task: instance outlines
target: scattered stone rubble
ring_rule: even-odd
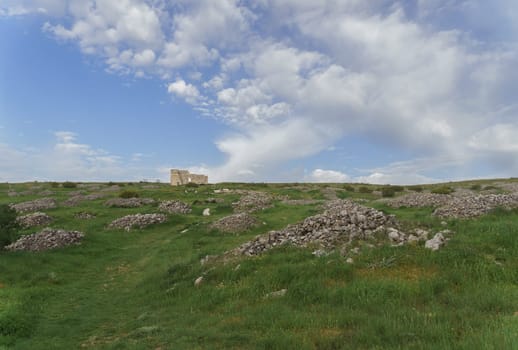
[[[382,200],[392,207],[399,207],[403,206],[414,207],[420,207],[429,206],[437,208],[433,214],[440,217],[447,218],[467,218],[480,216],[486,214],[493,209],[497,207],[511,208],[518,207],[518,193],[506,194],[473,194],[472,192],[460,191],[454,195],[449,195],[426,193],[413,193],[389,200]]]
[[[247,213],[238,213],[228,216],[224,217],[216,221],[210,225],[210,228],[214,228],[219,230],[223,232],[229,232],[233,233],[245,231],[250,229],[259,224],[258,223],[257,219]]]
[[[130,208],[141,207],[141,206],[155,203],[155,200],[150,198],[114,198],[107,200],[104,204],[109,207]]]
[[[94,193],[92,194],[85,195],[79,194],[75,195],[63,202],[63,205],[69,207],[76,206],[81,203],[81,202],[86,201],[96,200],[104,197],[105,195],[102,193]]]
[[[164,214],[159,214],[155,213],[149,214],[142,214],[138,213],[133,215],[128,215],[115,220],[107,227],[111,228],[115,228],[122,229],[129,231],[133,228],[144,228],[150,225],[155,224],[162,223],[167,221],[167,216]]]
[[[25,202],[9,205],[18,212],[22,213],[25,212],[32,212],[41,210],[48,209],[56,208],[56,200],[52,198],[43,198]]]
[[[67,231],[58,229],[44,228],[41,232],[23,236],[15,242],[5,247],[6,250],[13,251],[40,251],[53,249],[75,244],[79,244],[84,236],[80,231]]]
[[[446,204],[452,200],[453,196],[451,195],[428,193],[415,193],[411,193],[398,197],[391,199],[382,199],[378,201],[386,202],[386,204],[392,207],[398,208],[403,206],[410,207],[438,207]]]
[[[445,205],[436,209],[434,215],[441,217],[467,218],[481,216],[498,207],[503,207],[508,209],[518,207],[518,193],[514,193],[512,194],[492,194],[456,197],[452,198],[452,200]]]
[[[53,220],[50,216],[42,212],[37,212],[29,214],[28,214],[17,218],[17,222],[23,227],[26,228],[36,226],[46,225],[52,222]]]
[[[241,212],[252,212],[265,209],[271,207],[272,207],[272,197],[268,194],[263,192],[255,191],[249,191],[238,201],[232,204],[234,211],[238,213]]]
[[[191,207],[187,204],[183,202],[176,200],[168,200],[170,201],[165,201],[161,202],[159,206],[159,210],[162,211],[169,213],[182,214],[188,214],[192,211]]]
[[[326,204],[324,213],[306,218],[303,222],[288,226],[284,229],[279,231],[271,231],[266,234],[259,236],[226,253],[232,255],[243,255],[252,256],[260,254],[274,247],[287,243],[303,247],[310,245],[317,244],[325,250],[333,249],[338,246],[349,247],[354,241],[363,240],[373,240],[378,239],[387,240],[396,246],[414,242],[423,241],[429,237],[426,230],[416,229],[410,233],[402,232],[399,228],[394,216],[385,214],[375,209],[366,207],[349,200],[336,200]]]

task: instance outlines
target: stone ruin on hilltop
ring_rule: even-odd
[[[185,185],[189,183],[202,184],[208,184],[208,175],[192,174],[186,170],[175,169],[171,169],[170,176],[170,182],[172,186],[176,186]]]

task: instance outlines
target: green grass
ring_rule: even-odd
[[[191,188],[173,188],[161,185],[155,190],[143,190],[139,183],[124,188],[138,191],[143,198],[178,199],[195,204],[190,215],[170,215],[167,223],[129,232],[105,228],[113,219],[132,213],[156,212],[154,205],[131,209],[104,207],[104,200],[117,196],[119,192],[109,192],[106,198],[81,204],[72,208],[59,207],[45,212],[56,218],[51,227],[81,230],[86,236],[82,245],[40,253],[0,252],[0,349],[387,349],[518,349],[518,227],[518,211],[498,210],[480,219],[448,221],[448,225],[455,233],[445,248],[434,253],[419,246],[362,248],[351,266],[337,253],[317,259],[310,250],[283,246],[258,257],[201,265],[200,258],[225,252],[261,233],[285,227],[319,211],[318,205],[289,206],[276,201],[274,207],[254,214],[263,224],[251,231],[230,234],[208,229],[207,224],[232,212],[231,204],[240,196],[233,194],[216,195],[226,200],[219,204],[204,204],[204,199],[214,197],[213,188],[253,189],[296,199],[321,198],[320,186],[297,184],[229,184]],[[432,208],[392,208],[372,202],[379,209],[396,215],[405,227],[441,228],[440,220],[431,216]],[[19,202],[39,196],[6,197],[7,184],[0,184],[0,203]],[[51,188],[51,184],[36,184],[55,191],[58,203],[68,198],[67,192],[78,189]],[[94,220],[75,220],[72,215],[80,210],[98,214]],[[285,297],[267,298],[269,293],[287,288]],[[214,216],[202,217],[200,211],[209,206]],[[20,191],[29,189],[33,184],[10,185]],[[356,192],[339,192],[340,196],[362,197]],[[195,288],[194,279],[204,276],[202,284]],[[23,234],[32,233],[37,229],[26,229]]]

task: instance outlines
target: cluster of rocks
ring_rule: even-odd
[[[34,195],[34,191],[29,190],[25,191],[18,192],[11,190],[10,189],[7,193],[8,196],[11,197],[23,196]]]
[[[63,204],[64,205],[69,207],[76,206],[81,203],[81,202],[86,201],[96,200],[104,197],[105,195],[102,193],[95,193],[86,195],[81,194],[77,194],[64,201]]]
[[[81,219],[86,220],[95,218],[96,216],[95,214],[87,212],[79,212],[75,214],[74,213],[74,217],[78,219]]]
[[[400,207],[404,206],[411,207],[424,207],[428,206],[436,208],[433,215],[445,218],[467,218],[480,216],[485,214],[497,207],[511,208],[518,207],[518,193],[506,194],[475,194],[470,191],[457,191],[455,195],[450,195],[427,193],[412,193],[396,198],[387,200],[383,199],[384,202],[393,207]]]
[[[123,229],[129,231],[133,228],[144,228],[150,225],[155,224],[162,223],[167,221],[167,216],[164,214],[159,214],[155,213],[149,214],[139,214],[128,215],[115,220],[109,224],[108,228],[114,228]]]
[[[265,209],[271,207],[272,207],[272,197],[268,194],[263,192],[255,191],[248,191],[244,196],[240,198],[240,200],[232,204],[234,211],[238,213],[241,212],[252,212]]]
[[[114,185],[107,187],[101,190],[104,192],[115,192],[120,190],[120,186],[118,185]]]
[[[155,200],[150,198],[113,198],[108,200],[104,203],[104,204],[109,207],[130,208],[140,207],[144,205],[147,205],[155,203]]]
[[[448,202],[434,211],[434,215],[441,217],[462,218],[467,218],[479,216],[486,214],[490,211],[498,207],[511,208],[518,207],[518,193],[512,194],[492,194],[454,197]]]
[[[37,212],[29,214],[28,214],[17,218],[17,222],[23,227],[26,228],[36,226],[46,225],[52,222],[53,220],[50,216],[42,212]]]
[[[67,231],[58,229],[44,228],[41,232],[23,236],[15,242],[5,247],[6,250],[13,251],[40,251],[58,248],[80,243],[84,236],[80,231]]]
[[[224,217],[214,222],[210,225],[210,229],[211,228],[217,229],[223,232],[231,232],[233,233],[245,231],[250,229],[257,225],[258,223],[257,219],[247,213],[238,213],[228,216]]]
[[[15,204],[11,204],[10,207],[21,213],[26,212],[31,212],[48,209],[56,208],[57,204],[55,199],[51,198],[43,198]]]
[[[168,200],[170,201],[165,201],[161,202],[159,206],[159,210],[169,213],[176,214],[188,214],[192,211],[191,207],[187,204],[183,202],[176,200]]]
[[[453,196],[451,195],[428,193],[423,192],[421,193],[416,192],[414,193],[410,193],[396,198],[388,199],[380,199],[379,201],[385,202],[388,205],[395,208],[404,207],[437,207],[442,206],[446,204],[452,200]]]
[[[427,240],[429,232],[425,230],[416,229],[410,233],[406,233],[399,230],[398,225],[393,215],[387,215],[375,209],[366,207],[349,200],[337,200],[326,204],[324,213],[306,218],[303,222],[288,226],[284,229],[279,231],[270,231],[226,253],[232,255],[241,255],[254,256],[280,245],[288,243],[297,246],[318,245],[325,249],[333,249],[339,246],[350,247],[354,241],[363,240],[381,240],[380,244],[387,241],[394,245],[400,245]]]

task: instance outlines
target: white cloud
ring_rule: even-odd
[[[346,182],[350,181],[350,177],[346,174],[338,171],[330,170],[319,169],[315,169],[305,180],[309,182],[330,183],[335,183]]]
[[[200,94],[198,90],[194,85],[186,83],[183,79],[178,79],[178,80],[168,85],[168,92],[176,96],[180,97],[184,99],[191,104],[195,104],[200,98]]]

